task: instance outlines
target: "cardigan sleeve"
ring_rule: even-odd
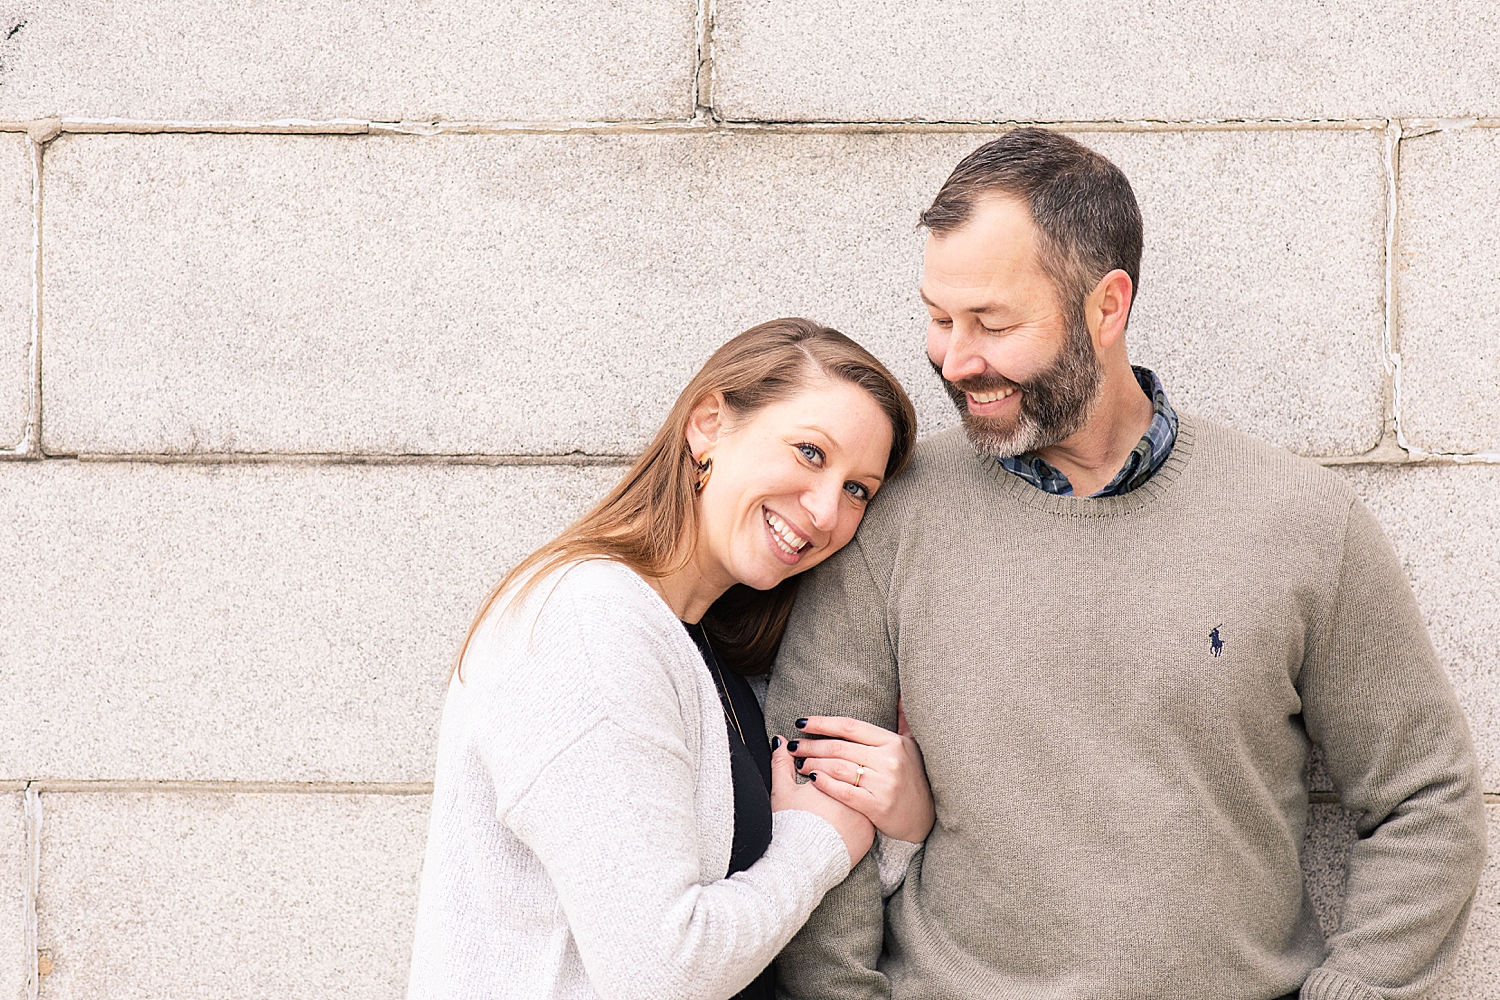
[[[494,786],[496,817],[535,857],[546,873],[591,986],[604,1000],[685,1000],[732,996],[760,974],[830,888],[849,872],[849,854],[833,825],[806,811],[775,812],[771,846],[752,867],[729,878],[705,882],[705,871],[723,870],[724,859],[699,857],[706,823],[732,823],[732,805],[723,816],[699,815],[703,754],[715,751],[700,745],[699,656],[675,619],[629,570],[614,564],[582,564],[536,591],[535,612],[507,624],[508,634],[525,640],[481,660],[486,687],[469,736]]]
[[[1451,963],[1469,914],[1485,855],[1485,821],[1477,765],[1462,712],[1434,651],[1402,567],[1374,516],[1356,499],[1347,513],[1342,563],[1329,611],[1312,631],[1298,682],[1308,734],[1323,746],[1330,774],[1345,807],[1356,812],[1359,837],[1349,853],[1345,896],[1339,929],[1329,938],[1327,958],[1302,987],[1303,1000],[1404,1000],[1422,995]]]
[[[583,964],[596,991],[607,1000],[661,1000],[731,996],[755,979],[801,925],[825,892],[847,874],[850,860],[841,838],[829,823],[806,811],[781,811],[773,815],[773,840],[765,855],[747,870],[708,885],[699,884],[693,768],[686,754],[665,752],[660,742],[607,718],[555,757],[503,821],[535,853],[553,883]]]

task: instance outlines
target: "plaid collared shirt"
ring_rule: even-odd
[[[1111,482],[1092,496],[1105,497],[1128,493],[1147,482],[1170,455],[1177,437],[1178,417],[1168,400],[1162,382],[1153,371],[1133,365],[1133,370],[1142,389],[1152,400],[1154,409],[1152,422]],[[1062,496],[1073,496],[1073,487],[1064,474],[1036,455],[1028,453],[1019,456],[998,458],[1002,467],[1045,492]]]

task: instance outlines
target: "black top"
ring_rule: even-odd
[[[724,709],[729,746],[734,799],[734,826],[731,855],[726,876],[745,870],[758,861],[770,845],[772,833],[770,749],[764,737],[765,727],[763,713],[745,677],[726,668],[712,646],[701,624],[683,624],[699,649],[714,679]],[[774,1000],[774,979],[772,970],[768,968],[732,1000]]]

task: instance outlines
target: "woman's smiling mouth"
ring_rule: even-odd
[[[763,518],[775,548],[787,562],[797,562],[803,551],[810,547],[812,541],[805,537],[778,515],[768,508],[762,507]]]

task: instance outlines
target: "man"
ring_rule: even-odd
[[[937,822],[883,915],[875,861],[867,858],[824,902],[778,963],[781,995],[798,998],[1171,998],[1393,1000],[1417,997],[1443,973],[1461,938],[1484,857],[1484,821],[1477,767],[1464,722],[1390,543],[1344,480],[1316,465],[1207,421],[1175,413],[1157,376],[1129,364],[1123,335],[1138,281],[1142,223],[1128,180],[1106,159],[1059,133],[1021,128],[978,149],[957,167],[921,219],[929,232],[921,292],[930,312],[927,353],[962,414],[964,427],[924,441],[910,470],[880,492],[855,540],[805,581],[769,686],[767,725],[785,734],[805,715],[852,715],[894,729],[900,705],[926,758]],[[1339,930],[1324,942],[1298,863],[1308,810],[1307,760],[1318,743],[1344,805],[1359,815]],[[856,781],[857,747],[801,740],[802,771]]]

